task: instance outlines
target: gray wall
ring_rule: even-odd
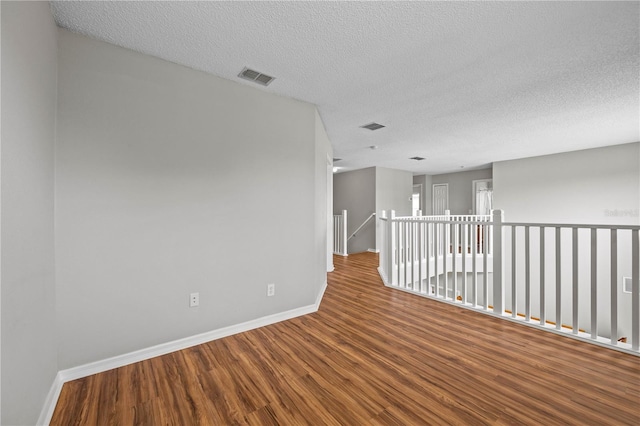
[[[326,241],[319,241],[321,214],[316,214],[316,206],[326,202],[326,179],[318,176],[319,161],[326,161],[326,138],[317,142],[316,111],[312,105],[271,94],[141,54],[59,30],[59,91],[56,172],[56,270],[61,369],[155,345],[314,303],[325,278]],[[200,307],[188,307],[188,294],[200,292]],[[266,284],[276,283],[276,297],[266,298]]]
[[[35,424],[57,371],[57,355],[55,317],[54,244],[54,145],[56,102],[56,47],[57,31],[51,15],[48,2],[3,2],[1,3],[2,77],[1,152],[1,286],[1,425]]]
[[[412,173],[407,171],[376,167],[376,211],[380,212],[383,210],[395,210],[397,216],[410,216],[412,204],[411,201],[413,178]]]
[[[355,253],[370,250],[379,250],[379,233],[377,229],[380,225],[379,218],[383,210],[395,210],[397,216],[411,215],[412,172],[376,167],[363,169],[335,174],[334,179],[334,214],[340,214],[343,209],[348,210],[348,235],[354,232],[367,218],[371,213],[376,212],[376,218],[369,221],[348,243],[348,253]]]
[[[477,170],[435,175],[432,176],[432,184],[441,184],[448,183],[449,191],[449,209],[451,213],[457,215],[464,215],[469,214],[473,207],[473,198],[472,181],[482,179],[492,179],[492,169]]]
[[[608,147],[494,163],[493,169],[494,179],[494,206],[504,210],[507,221],[603,224],[623,224],[636,225],[640,224],[638,213],[640,206],[640,154],[639,143],[633,143]],[[612,215],[616,210],[620,212],[635,211],[635,215],[624,214]]]
[[[382,211],[395,210],[396,216],[410,216],[412,204],[411,199],[413,188],[413,176],[411,172],[404,171],[400,170],[376,167],[376,210],[378,218],[382,216]],[[381,232],[376,232],[376,249],[380,251],[381,245]],[[382,226],[382,222],[377,218],[376,222],[378,228]]]
[[[333,204],[334,214],[339,214],[344,210],[348,211],[347,230],[350,236],[371,213],[376,212],[376,168],[372,167],[358,170],[334,174],[334,180]],[[375,221],[372,220],[367,224],[348,243],[348,253],[363,252],[376,247],[376,233]]]

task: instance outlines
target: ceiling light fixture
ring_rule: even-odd
[[[359,127],[366,129],[374,131],[385,127],[385,126],[378,123],[373,122],[362,126]]]
[[[270,84],[275,78],[259,72],[245,67],[238,75],[238,77],[266,86]]]

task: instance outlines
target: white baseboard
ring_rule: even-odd
[[[38,421],[38,425],[48,425],[51,419],[57,403],[63,384],[67,382],[156,357],[222,338],[312,313],[318,310],[328,283],[325,281],[318,295],[314,304],[259,318],[242,323],[157,345],[121,355],[63,370],[58,372],[46,399]]]
[[[366,251],[373,253],[379,253],[380,251],[381,250],[370,248]]]
[[[51,419],[54,411],[64,383],[62,376],[60,372],[58,372],[47,395],[46,399],[37,422],[36,424],[39,426],[49,425]]]
[[[327,281],[325,281],[316,299],[316,301],[314,305],[315,306],[315,310],[312,312],[316,312],[319,309],[321,302],[323,298],[328,285]]]

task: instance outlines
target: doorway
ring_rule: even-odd
[[[481,180],[476,180],[472,181],[473,207],[473,213],[476,215],[490,215],[493,207],[493,194],[492,179],[485,179]]]
[[[417,216],[420,211],[421,214],[423,210],[422,207],[422,184],[414,184],[413,187],[413,191],[411,200],[412,202],[412,216]]]

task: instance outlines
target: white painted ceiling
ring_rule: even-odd
[[[640,2],[167,2],[54,2],[51,6],[58,26],[270,92],[316,104],[341,166],[348,170],[377,165],[420,173],[433,174],[487,167],[491,162],[640,141]],[[236,77],[245,65],[277,78],[266,88]],[[359,127],[374,121],[387,127],[373,132]],[[409,160],[414,156],[426,157],[424,161]]]

